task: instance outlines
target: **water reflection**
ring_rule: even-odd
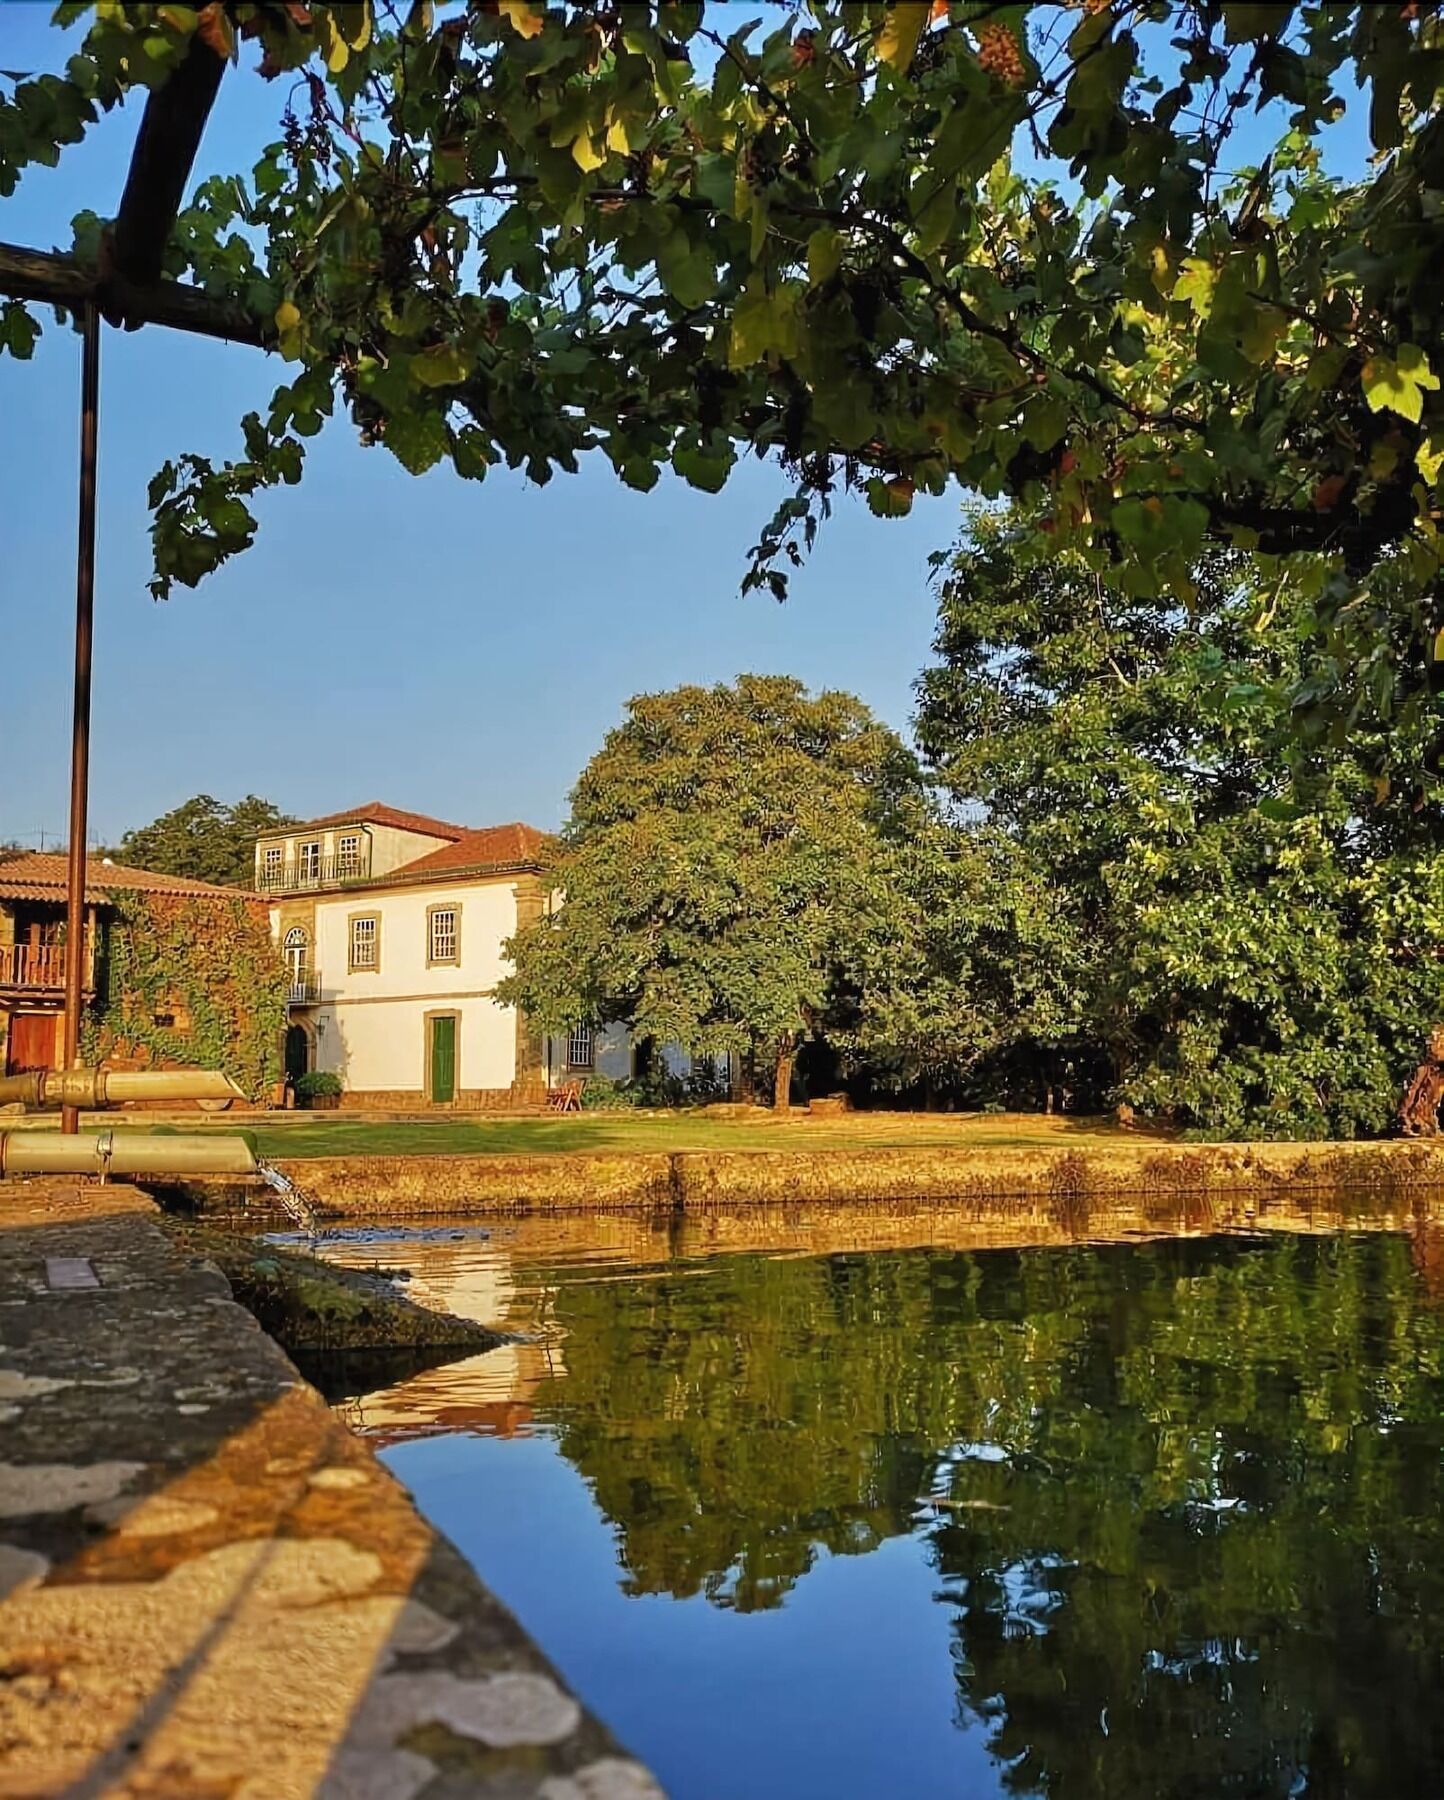
[[[1054,1795],[1403,1795],[1435,1791],[1444,1768],[1444,1727],[1436,1701],[1444,1665],[1444,1332],[1439,1215],[1432,1207],[1369,1220],[1402,1228],[1324,1236],[1278,1233],[976,1249],[937,1243],[965,1220],[856,1221],[873,1248],[847,1248],[845,1221],[798,1214],[771,1223],[787,1254],[735,1250],[736,1218],[687,1227],[623,1220],[518,1223],[485,1243],[408,1252],[415,1291],[528,1338],[349,1403],[357,1423],[393,1440],[422,1431],[534,1432],[586,1482],[595,1509],[565,1530],[608,1529],[621,1600],[688,1599],[747,1635],[748,1659],[793,1694],[799,1746],[776,1742],[736,1789],[710,1776],[694,1793],[910,1792],[949,1775],[908,1691],[848,1692],[850,1727],[882,1734],[892,1757],[885,1786],[811,1788],[801,1744],[827,1716],[844,1649],[749,1631],[749,1619],[807,1614],[812,1583],[837,1611],[839,1570],[895,1544],[932,1572],[922,1590],[891,1563],[897,1636],[933,1642],[930,1615],[948,1620],[955,1729],[987,1750],[988,1785],[941,1790]],[[662,1616],[647,1692],[608,1696],[634,1748],[688,1780],[665,1661],[684,1640],[685,1607]],[[563,1638],[586,1638],[573,1590],[567,1626],[547,1645],[589,1697],[607,1688],[607,1633],[574,1661]],[[538,1618],[556,1528],[544,1511],[534,1522]],[[878,1248],[886,1230],[931,1236],[928,1249]],[[485,1446],[488,1483],[505,1483],[508,1446]],[[464,1542],[489,1580],[487,1531]],[[404,1472],[428,1505],[424,1463]],[[1337,1224],[1326,1208],[1308,1218],[1261,1223]]]

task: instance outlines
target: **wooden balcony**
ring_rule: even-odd
[[[65,978],[65,950],[63,946],[49,945],[15,944],[0,946],[0,989],[37,993],[63,993]]]

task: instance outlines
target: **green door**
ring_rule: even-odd
[[[451,1102],[455,1096],[455,1042],[456,1020],[452,1015],[434,1017],[430,1022],[430,1099],[434,1102]]]

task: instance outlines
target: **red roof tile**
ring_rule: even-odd
[[[525,823],[513,822],[508,824],[469,831],[444,848],[430,852],[392,872],[388,879],[398,881],[413,877],[426,877],[447,872],[480,871],[496,868],[540,866],[549,838],[547,834]]]
[[[220,886],[193,879],[134,868],[90,855],[87,859],[86,902],[104,904],[112,892],[121,890],[232,898],[246,895],[242,889]],[[64,854],[20,851],[9,855],[0,853],[0,899],[64,900],[68,882],[68,858]]]
[[[350,810],[338,812],[261,834],[268,837],[355,823],[372,823],[455,841],[467,834],[467,827],[441,821],[430,816],[406,811],[373,801]]]

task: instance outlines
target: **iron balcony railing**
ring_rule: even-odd
[[[65,981],[65,951],[63,946],[17,944],[9,946],[0,946],[0,987],[52,990],[63,990]]]
[[[358,854],[336,855],[304,858],[260,868],[257,877],[257,890],[263,893],[291,893],[339,887],[369,878],[371,857],[365,852]]]
[[[318,1004],[321,997],[320,981],[315,973],[292,973],[288,981],[287,999],[289,1006],[309,1006]]]

